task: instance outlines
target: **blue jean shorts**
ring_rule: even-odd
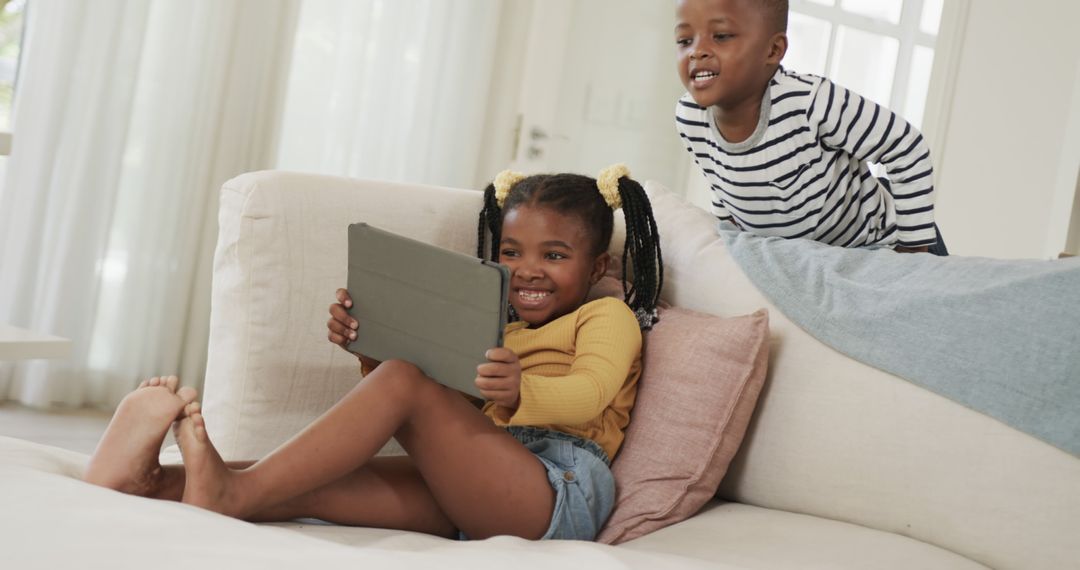
[[[556,539],[593,541],[606,522],[614,506],[615,492],[615,481],[609,467],[610,461],[606,453],[596,442],[560,432],[525,426],[511,426],[506,428],[509,434],[522,443],[546,468],[548,479],[555,492],[555,503],[549,527],[540,540]],[[468,539],[461,533],[460,539]]]

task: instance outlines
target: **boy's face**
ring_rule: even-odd
[[[766,17],[764,10],[754,5],[755,0],[678,0],[677,5],[677,22],[675,30],[679,74],[683,84],[696,102],[702,106],[718,106],[723,109],[733,109],[748,100],[758,100],[786,50],[786,36],[781,32],[775,32]]]

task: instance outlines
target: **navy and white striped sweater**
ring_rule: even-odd
[[[811,239],[845,247],[876,245],[919,247],[936,242],[933,208],[934,194],[930,154],[921,134],[897,114],[821,77],[791,72],[779,68],[763,98],[759,124],[750,138],[737,144],[725,141],[716,127],[712,111],[696,104],[688,93],[676,105],[676,125],[687,148],[704,172],[712,190],[713,213],[722,220],[732,221],[746,231],[761,235]],[[871,174],[869,163],[881,163],[891,183],[885,185]]]

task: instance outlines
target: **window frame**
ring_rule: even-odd
[[[866,16],[845,10],[840,6],[841,0],[835,0],[831,6],[807,0],[789,0],[790,11],[829,22],[831,26],[825,64],[826,73],[831,75],[839,26],[843,26],[869,33],[894,38],[899,44],[893,82],[887,107],[896,110],[906,109],[907,88],[909,83],[912,59],[916,46],[920,46],[934,50],[936,59],[938,39],[940,35],[941,25],[938,35],[927,34],[920,29],[922,11],[924,4],[924,0],[903,0],[899,24]],[[943,7],[942,21],[945,16]]]
[[[959,71],[960,54],[963,48],[971,0],[944,0],[934,51],[934,60],[923,113],[921,130],[929,145],[938,177],[947,165],[945,160],[946,140],[955,92],[955,79]],[[832,19],[836,12],[844,12],[838,5],[828,6],[814,3],[809,0],[789,0],[790,10],[809,16],[820,18],[834,24],[831,31],[826,72],[831,64],[834,39],[838,24],[860,23],[857,28],[877,32],[879,24],[892,29],[898,25],[847,12],[843,14],[843,21]],[[910,49],[905,64],[908,73],[914,47],[906,48],[901,37],[901,50]],[[903,81],[894,81],[893,92],[900,88],[898,82],[906,88],[908,78],[904,76]],[[913,17],[921,12],[922,0],[918,0],[920,11],[910,10]],[[891,101],[890,108],[898,108],[895,101]],[[897,70],[901,62],[898,54]],[[917,22],[913,28],[919,30]],[[905,21],[902,12],[901,23]],[[906,91],[901,97],[906,97]]]
[[[13,118],[18,96],[18,90],[19,78],[24,58],[31,1],[27,0],[23,10],[22,19],[22,31],[19,38],[19,50],[14,73],[14,79],[12,83],[12,98],[10,110],[9,126]],[[13,129],[13,125],[7,130],[0,130],[0,156],[6,157],[11,155],[14,138]],[[0,7],[1,10],[6,2],[5,1]]]

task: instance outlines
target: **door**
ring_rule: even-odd
[[[683,92],[676,70],[673,32],[674,4],[652,0],[541,0],[533,4],[523,63],[523,76],[519,94],[517,133],[514,157],[515,169],[528,173],[567,171],[595,176],[601,168],[620,162],[627,164],[633,176],[641,182],[651,178],[681,192],[688,159],[675,129],[673,115],[676,102]]]

